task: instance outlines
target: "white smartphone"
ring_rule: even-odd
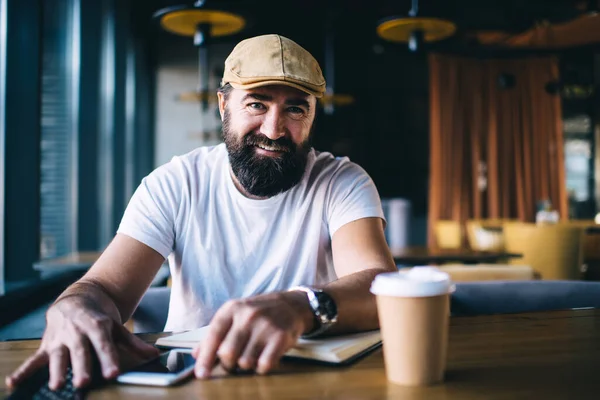
[[[128,384],[158,386],[170,386],[176,384],[189,377],[193,374],[196,359],[191,354],[191,349],[174,349],[163,353],[157,358],[132,369],[118,376],[116,380],[121,383]]]

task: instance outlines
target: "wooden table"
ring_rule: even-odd
[[[451,318],[447,375],[445,383],[423,388],[402,387],[388,382],[385,376],[382,353],[378,350],[350,367],[340,368],[285,363],[274,373],[268,376],[228,376],[206,381],[192,380],[175,388],[149,388],[111,384],[90,394],[89,399],[137,398],[156,397],[209,399],[313,399],[320,398],[349,399],[547,399],[597,399],[600,395],[600,310],[569,310],[539,313],[472,317],[455,317]],[[0,375],[5,376],[37,348],[39,341],[17,341],[13,342],[0,342]],[[3,378],[0,382],[0,394],[7,394]]]
[[[501,251],[477,251],[469,249],[443,249],[428,247],[408,247],[401,249],[391,249],[394,259],[397,264],[410,265],[425,265],[447,263],[463,263],[467,264],[490,263],[495,263],[507,260],[511,258],[518,258],[523,255]]]

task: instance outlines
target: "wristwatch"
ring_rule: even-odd
[[[323,290],[314,288],[307,286],[297,286],[289,290],[292,291],[301,291],[306,293],[315,318],[315,328],[309,332],[302,335],[302,338],[310,338],[315,337],[323,333],[329,329],[337,322],[337,307],[333,298]]]

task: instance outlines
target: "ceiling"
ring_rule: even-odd
[[[389,46],[376,36],[376,26],[381,19],[395,15],[406,16],[411,7],[411,0],[304,0],[293,2],[283,2],[279,0],[206,0],[204,8],[213,8],[226,10],[246,16],[249,23],[247,28],[237,37],[229,37],[225,40],[234,42],[244,37],[267,33],[277,33],[297,39],[304,43],[322,42],[328,29],[335,33],[336,38],[350,46],[354,43],[359,44]],[[498,31],[513,33],[523,32],[542,22],[558,23],[570,20],[599,5],[600,0],[419,0],[419,16],[429,16],[452,20],[457,26],[457,32],[452,38],[440,43],[438,47],[454,48],[458,46],[473,45],[473,32]],[[147,21],[160,41],[182,41],[183,39],[163,31],[152,20],[152,14],[162,8],[177,5],[194,3],[174,0],[132,0],[139,3],[136,13],[141,21]]]
[[[359,27],[373,25],[381,18],[396,14],[405,15],[411,7],[411,0],[303,0],[295,2],[283,2],[279,0],[206,0],[205,8],[220,8],[243,13],[250,16],[256,26],[270,27],[280,24],[292,25],[303,30],[313,30],[324,23],[329,15],[335,17],[339,23],[347,27],[352,26]],[[506,30],[515,32],[526,29],[537,21],[546,20],[553,22],[560,22],[574,17],[590,6],[598,0],[419,0],[419,14],[449,19],[455,22],[463,30]],[[165,0],[137,0],[143,8],[150,12],[168,6],[193,3],[183,1]]]

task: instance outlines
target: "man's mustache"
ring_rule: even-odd
[[[258,133],[250,133],[244,136],[244,141],[247,146],[258,146],[260,145],[273,148],[277,151],[288,152],[293,152],[297,149],[295,145],[289,138],[283,137],[276,140],[273,140],[262,134]]]

